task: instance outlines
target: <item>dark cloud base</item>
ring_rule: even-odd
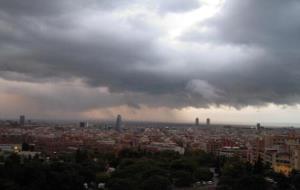
[[[212,18],[193,27],[178,39],[180,43],[203,44],[209,44],[222,47],[234,47],[242,50],[247,49],[260,49],[264,54],[252,54],[250,60],[228,58],[223,62],[229,62],[228,66],[221,69],[215,69],[213,61],[192,54],[183,58],[184,53],[180,51],[180,47],[176,51],[159,41],[160,36],[166,35],[160,29],[145,22],[142,27],[139,18],[134,17],[122,20],[113,16],[111,12],[123,10],[138,2],[123,1],[118,3],[111,3],[116,1],[96,1],[90,0],[83,5],[83,1],[55,0],[43,2],[36,0],[25,1],[5,0],[0,2],[0,77],[10,81],[25,81],[33,83],[45,83],[77,79],[84,81],[87,89],[92,95],[83,95],[90,101],[83,101],[79,107],[68,105],[68,96],[78,101],[81,97],[73,93],[85,93],[80,91],[64,91],[66,99],[59,99],[59,102],[66,102],[65,107],[84,110],[89,108],[121,105],[125,104],[137,108],[141,105],[156,106],[164,106],[172,108],[180,108],[189,106],[198,107],[206,107],[210,105],[224,105],[233,106],[238,108],[249,105],[260,106],[270,103],[291,105],[299,103],[300,85],[300,40],[299,36],[300,28],[299,18],[300,14],[300,1],[293,0],[283,1],[275,0],[236,0],[226,1],[220,12]],[[151,5],[158,14],[162,16],[169,13],[179,13],[195,9],[200,6],[198,1],[191,1],[182,5],[182,1],[165,1]],[[181,57],[186,66],[179,72],[173,67],[159,70],[160,66],[173,65],[174,57]],[[39,94],[33,97],[42,104],[51,106],[56,101],[56,97],[49,97],[44,94]],[[100,87],[107,87],[112,95],[111,97],[95,95],[95,89]],[[92,17],[98,15],[96,20],[84,20],[84,14]],[[94,97],[104,99],[106,103],[98,103]],[[209,28],[208,32],[203,32],[202,27]],[[219,57],[212,52],[210,57]],[[52,96],[59,96],[61,93],[53,93]],[[203,69],[205,65],[210,65],[208,69]],[[24,96],[33,96],[26,94],[24,91]]]

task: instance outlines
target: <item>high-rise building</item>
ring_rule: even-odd
[[[207,118],[206,121],[206,125],[210,125],[210,118]]]
[[[19,124],[21,125],[25,125],[25,116],[23,115],[21,115],[19,119]]]
[[[195,125],[197,125],[198,127],[199,123],[199,119],[198,116],[195,120]]]
[[[80,122],[79,125],[81,128],[85,128],[86,127],[86,123],[84,122]]]
[[[258,131],[261,127],[260,123],[257,123],[256,128]]]
[[[121,131],[122,125],[122,119],[121,115],[118,115],[117,118],[115,128],[117,131]]]

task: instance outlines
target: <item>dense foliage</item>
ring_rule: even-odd
[[[276,173],[272,170],[268,164],[264,164],[260,158],[258,160],[255,164],[251,165],[250,163],[244,163],[237,159],[233,158],[226,161],[222,163],[220,180],[219,178],[218,190],[242,190],[240,189],[247,190],[300,190],[300,174],[294,171],[288,176],[283,175],[285,174],[280,173]]]
[[[68,190],[97,189],[99,184],[105,184],[107,190],[170,190],[175,188],[190,187],[197,182],[210,181],[213,179],[213,174],[209,168],[214,167],[219,176],[218,190],[269,190],[294,190],[300,189],[300,174],[294,171],[289,177],[282,174],[273,172],[273,170],[260,159],[253,165],[249,163],[245,163],[236,158],[227,159],[199,151],[195,152],[188,152],[184,155],[179,155],[178,153],[166,151],[153,153],[140,150],[123,150],[119,154],[99,153],[80,150],[73,154],[67,154],[57,155],[49,159],[45,157],[21,158],[16,154],[11,154],[8,158],[2,159],[3,163],[0,167],[0,189],[3,190]]]
[[[58,155],[50,160],[37,157],[34,158],[22,159],[16,154],[11,154],[0,167],[0,189],[7,190],[54,190],[78,190],[85,189],[84,183],[91,189],[96,189],[98,183],[105,183],[108,190],[147,190],[151,189],[162,190],[172,189],[174,186],[183,187],[191,186],[195,182],[201,180],[210,180],[213,176],[209,169],[214,163],[214,156],[201,152],[188,153],[185,155],[180,155],[174,152],[164,152],[154,153],[137,150],[123,150],[118,155],[110,154],[103,154],[85,151],[77,151],[76,154],[66,154],[59,156]],[[116,171],[109,172],[112,167]]]

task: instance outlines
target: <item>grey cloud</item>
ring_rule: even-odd
[[[205,81],[201,80],[200,80],[195,79],[188,82],[186,88],[191,92],[199,95],[207,101],[211,102],[215,102],[218,98],[219,99],[222,92],[211,85]]]
[[[268,0],[264,1],[256,0],[247,0],[243,1],[235,0],[225,2],[219,13],[215,16],[193,27],[183,35],[179,39],[190,43],[211,44],[215,46],[231,47],[238,48],[242,51],[246,49],[260,49],[265,52],[262,56],[254,53],[251,61],[246,62],[242,60],[238,63],[233,64],[219,72],[205,73],[205,80],[212,84],[217,88],[222,90],[226,95],[223,103],[236,106],[251,105],[262,105],[266,103],[285,104],[299,103],[299,78],[300,62],[299,64],[300,42],[298,35],[300,32],[300,23],[297,18],[300,16],[300,2],[295,0],[282,1],[278,0]]]
[[[131,2],[127,0],[117,0],[113,1],[109,0],[84,0],[86,1],[78,0],[53,0],[49,1],[33,0],[22,1],[14,0],[2,0],[1,3],[1,12],[4,13],[15,16],[56,16],[62,14],[69,14],[75,12],[79,10],[92,9],[109,10],[114,9],[119,7],[121,8],[129,4]],[[136,1],[131,1],[134,3]]]
[[[134,68],[136,64],[159,64],[164,59],[158,53],[153,42],[154,36],[146,31],[141,31],[129,25],[121,25],[112,19],[105,18],[97,20],[100,25],[87,31],[83,30],[80,25],[71,26],[67,28],[61,28],[50,24],[44,20],[35,19],[24,24],[19,24],[20,20],[14,22],[10,22],[13,27],[12,31],[21,31],[20,35],[4,31],[2,40],[4,44],[1,49],[6,50],[11,52],[3,54],[0,65],[1,71],[18,72],[41,78],[57,76],[61,77],[76,76],[86,78],[87,82],[93,85],[110,85],[113,90],[124,90],[123,86],[134,89],[142,87],[135,87],[134,82],[138,85],[144,82],[149,84],[158,82],[146,80],[152,77],[147,73],[137,73]],[[111,25],[105,28],[101,27],[109,23]],[[143,77],[141,80],[136,80],[136,78]],[[69,22],[73,22],[71,17]],[[10,38],[5,37],[10,35]],[[40,26],[40,28],[35,27]]]
[[[176,12],[182,12],[195,9],[200,7],[200,2],[197,0],[188,0],[184,1],[180,0],[162,0],[164,1],[159,0],[157,1],[158,7],[158,9],[162,12],[171,12],[169,11]]]
[[[57,0],[47,1],[31,0],[27,1],[9,0],[4,0],[2,1],[1,2],[1,9],[0,13],[5,14],[3,13],[8,14],[16,16],[23,16],[44,15],[48,15],[53,14],[60,13],[62,4],[65,2]]]
[[[205,42],[205,41],[241,45],[260,46],[267,47],[272,49],[279,48],[278,50],[283,51],[286,47],[290,50],[293,48],[299,48],[299,40],[298,35],[300,31],[300,22],[295,18],[299,17],[300,9],[300,2],[296,0],[289,0],[285,1],[277,0],[267,0],[263,1],[255,0],[247,0],[243,1],[233,0],[231,1],[226,1],[221,10],[216,17],[214,17],[199,24],[194,31],[188,32],[183,38],[197,41],[198,40]],[[201,32],[199,31],[203,26],[208,28],[207,32]]]
[[[297,36],[299,29],[298,14],[299,2],[291,0],[284,1],[235,0],[227,1],[219,14],[207,21],[196,26],[181,38],[187,44],[210,44],[224,49],[216,51],[187,50],[181,47],[177,49],[165,44],[158,39],[165,34],[160,29],[134,16],[129,19],[117,18],[109,11],[119,11],[132,4],[128,1],[119,4],[114,1],[90,1],[84,4],[80,0],[72,1],[46,1],[45,5],[38,1],[32,0],[20,3],[14,0],[0,2],[0,77],[10,81],[25,81],[35,84],[56,83],[55,93],[36,93],[33,87],[30,92],[23,88],[6,89],[6,91],[15,94],[21,94],[34,100],[40,105],[54,109],[63,108],[69,111],[123,105],[138,108],[142,105],[157,107],[164,106],[172,108],[179,108],[188,106],[201,107],[206,107],[212,104],[217,105],[226,105],[238,107],[249,105],[263,105],[267,103],[286,104],[299,103],[300,86],[299,47],[300,42]],[[199,7],[198,1],[177,1],[154,1],[153,6],[161,12],[177,12],[186,11]],[[81,88],[72,87],[65,88],[59,81],[78,79],[79,78],[87,85]],[[110,95],[99,95],[96,89],[100,86],[106,86],[110,91]],[[202,26],[209,27],[208,32],[204,33],[200,30]],[[176,68],[177,61],[184,66]],[[91,14],[86,21],[85,14]],[[225,47],[235,47],[237,51]],[[142,2],[134,1],[135,5]],[[98,15],[96,19],[92,16]]]
[[[165,1],[157,0],[148,0],[144,1],[136,0],[76,0],[53,0],[49,1],[33,0],[20,1],[16,0],[2,0],[0,4],[1,6],[0,13],[7,14],[19,17],[38,16],[56,16],[59,14],[71,14],[77,11],[90,10],[104,10],[109,11],[114,10],[118,10],[134,6],[139,6],[147,8],[153,11],[158,11],[162,13],[175,12],[181,12],[190,10],[198,8],[200,4],[198,0],[163,0]]]

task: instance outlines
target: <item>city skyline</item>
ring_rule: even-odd
[[[211,118],[213,124],[217,123],[278,124],[300,124],[300,65],[299,61],[300,49],[300,25],[298,21],[300,14],[300,2],[293,0],[284,1],[272,0],[191,0],[187,1],[175,0],[118,1],[74,0],[55,0],[44,2],[37,0],[20,1],[14,0],[3,0],[0,5],[0,119],[17,118],[23,114],[29,118],[56,119],[76,119],[80,120],[107,119],[114,120],[119,113],[125,120],[185,122],[195,123],[195,118],[199,118],[200,123],[205,123],[207,118]]]

